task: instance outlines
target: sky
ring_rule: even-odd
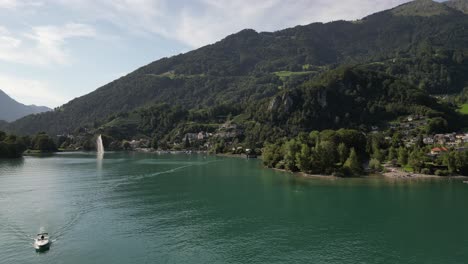
[[[45,105],[53,108],[92,91],[151,62],[161,58],[180,54],[217,41],[229,35],[246,28],[250,28],[260,31],[274,31],[297,25],[304,25],[314,22],[327,22],[341,19],[350,20],[359,19],[372,13],[393,7],[409,0],[237,0],[233,1],[223,0],[0,0],[0,84],[0,88],[17,101],[27,104]]]

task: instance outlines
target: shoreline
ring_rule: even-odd
[[[294,172],[284,169],[271,168],[265,167],[266,168],[281,172],[289,173],[295,176],[306,178],[328,179],[332,179],[334,180],[338,179],[361,178],[368,178],[374,176],[373,178],[377,177],[379,178],[396,179],[400,180],[423,179],[457,179],[468,180],[468,176],[457,175],[453,176],[442,176],[432,175],[417,173],[410,173],[402,171],[396,168],[391,168],[395,170],[394,171],[374,173],[370,175],[365,175],[357,177],[339,177],[331,175],[313,174],[309,174],[302,172]]]
[[[441,176],[433,175],[418,173],[406,172],[397,167],[385,167],[390,171],[384,172],[378,174],[383,176],[383,177],[395,179],[468,179],[468,176],[457,175],[451,176]]]
[[[331,175],[313,174],[309,174],[302,172],[294,172],[284,169],[273,168],[269,168],[264,166],[264,168],[271,169],[275,171],[283,172],[292,174],[299,177],[308,178],[313,178],[332,179],[339,179],[340,177],[335,176]]]

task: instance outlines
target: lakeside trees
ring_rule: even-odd
[[[309,133],[301,133],[296,137],[290,140],[282,139],[274,143],[267,144],[263,151],[263,162],[265,166],[292,171],[299,171],[311,174],[322,174],[346,177],[363,175],[365,167],[374,172],[383,170],[382,164],[388,163],[399,166],[410,172],[438,175],[442,176],[451,175],[468,175],[468,149],[462,148],[447,149],[443,148],[445,152],[438,154],[431,154],[431,146],[421,146],[416,142],[412,146],[405,145],[399,132],[388,132],[386,137],[381,133],[365,134],[356,130],[348,129],[313,131]]]
[[[270,167],[295,171],[300,171],[315,174],[334,174],[342,176],[349,176],[358,175],[363,171],[362,162],[366,156],[365,150],[366,140],[365,136],[360,132],[356,130],[346,129],[341,129],[336,131],[332,130],[316,131],[309,133],[301,133],[295,138],[288,140],[283,140],[266,146],[263,152],[264,164]]]
[[[49,137],[46,133],[42,132],[41,132],[32,138],[31,145],[30,144],[31,149],[40,151],[41,152],[52,152],[57,151],[57,147],[55,143],[52,138]]]
[[[23,139],[23,138],[15,136],[16,135],[8,135],[4,132],[0,130],[0,158],[18,158],[22,156],[22,154],[26,149],[26,143]]]
[[[0,158],[18,158],[22,157],[23,153],[28,149],[41,152],[51,152],[58,151],[54,141],[47,134],[43,133],[39,133],[32,138],[28,136],[18,136],[10,134],[0,131]]]

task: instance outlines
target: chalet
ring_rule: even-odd
[[[434,147],[436,148],[432,148],[430,153],[432,154],[430,155],[440,155],[442,153],[448,152],[448,149],[444,147]]]

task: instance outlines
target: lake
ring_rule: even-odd
[[[165,155],[121,152],[105,154],[104,159],[97,159],[95,153],[64,153],[41,157],[26,157],[20,160],[0,160],[0,263],[333,263],[466,263],[468,259],[468,185],[459,180],[440,179],[410,180],[383,179],[378,177],[349,179],[321,179],[303,178],[263,168],[260,161],[200,155]],[[36,253],[32,246],[34,235],[41,231],[48,231],[53,241],[50,250],[44,253]]]

